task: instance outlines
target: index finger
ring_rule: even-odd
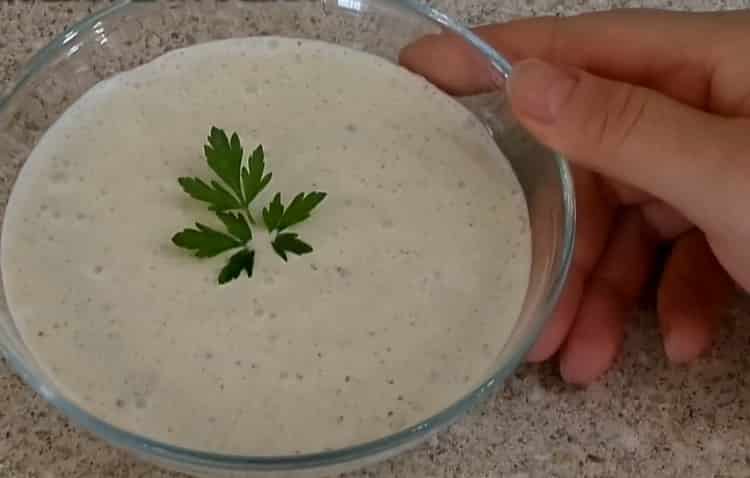
[[[734,27],[750,19],[750,14],[704,13],[687,13],[650,10],[620,10],[586,14],[566,18],[546,17],[519,20],[476,28],[475,32],[512,62],[531,57],[539,58],[549,62],[579,67],[597,75],[653,88],[693,106],[701,106],[709,93],[710,76],[718,55],[713,49],[719,36],[729,34]],[[404,66],[427,77],[438,86],[452,94],[463,95],[485,92],[496,87],[487,63],[473,47],[452,33],[426,36],[403,49],[400,60]]]

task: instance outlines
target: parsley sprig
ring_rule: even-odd
[[[197,222],[194,228],[187,228],[172,237],[172,242],[179,247],[192,251],[197,258],[213,257],[231,250],[236,250],[219,273],[218,282],[224,284],[237,278],[244,272],[252,278],[255,260],[255,251],[252,246],[253,236],[253,226],[257,225],[251,211],[252,203],[271,181],[272,173],[265,173],[265,154],[261,144],[244,160],[244,151],[237,133],[228,137],[225,131],[212,126],[204,152],[209,167],[218,178],[208,182],[196,177],[180,177],[178,181],[184,192],[195,199],[208,204],[209,210],[213,211],[224,227],[224,232]],[[314,249],[300,238],[297,233],[283,231],[308,219],[313,211],[326,197],[326,192],[298,193],[286,207],[283,203],[281,193],[277,193],[268,205],[262,209],[263,224],[272,236],[271,246],[286,263],[289,253],[297,255],[309,254]]]

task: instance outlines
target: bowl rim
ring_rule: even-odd
[[[558,169],[561,186],[563,215],[559,267],[553,274],[550,287],[536,311],[537,319],[532,331],[522,342],[516,353],[487,379],[440,412],[406,429],[374,440],[335,450],[295,455],[249,456],[209,452],[176,446],[122,429],[96,417],[57,392],[55,385],[42,380],[17,352],[0,341],[0,354],[5,356],[10,367],[36,392],[70,419],[114,446],[128,449],[142,455],[200,469],[241,470],[269,471],[274,470],[298,470],[332,466],[375,457],[403,449],[446,427],[462,416],[508,376],[517,369],[554,311],[563,289],[571,266],[575,240],[576,216],[574,184],[570,168],[562,155],[555,153],[554,158]],[[0,96],[0,113],[8,108],[11,100],[29,81],[81,34],[94,29],[101,20],[124,13],[130,6],[151,2],[144,0],[117,0],[108,6],[87,16],[56,36],[24,64],[6,90],[7,94]],[[491,63],[505,80],[512,72],[511,63],[500,53],[455,19],[425,4],[412,0],[378,0],[406,8],[460,36],[479,50]]]

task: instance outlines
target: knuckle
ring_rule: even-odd
[[[616,85],[608,92],[604,92],[605,99],[595,108],[593,103],[584,121],[587,139],[590,143],[591,148],[596,154],[610,157],[624,150],[637,138],[639,129],[647,112],[648,104],[648,91],[638,86],[622,83]]]
[[[637,136],[638,127],[642,122],[648,103],[648,95],[646,90],[640,87],[629,84],[619,84],[611,98],[611,102],[606,109],[606,121],[604,121],[600,139],[602,147],[605,151],[620,151]]]

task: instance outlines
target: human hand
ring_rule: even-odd
[[[657,248],[666,242],[673,245],[658,287],[657,306],[666,355],[673,362],[689,362],[709,347],[736,284],[750,290],[750,220],[746,219],[750,204],[750,58],[745,51],[750,41],[750,11],[698,14],[629,10],[559,18],[536,18],[477,28],[476,33],[510,59],[514,66],[509,82],[510,104],[523,125],[545,144],[565,155],[572,163],[576,189],[578,226],[572,270],[556,312],[527,359],[541,362],[559,353],[561,375],[570,383],[591,383],[612,365],[623,341],[625,324],[654,267]],[[468,95],[498,88],[489,67],[468,44],[448,34],[422,38],[402,51],[401,63],[452,94]]]

